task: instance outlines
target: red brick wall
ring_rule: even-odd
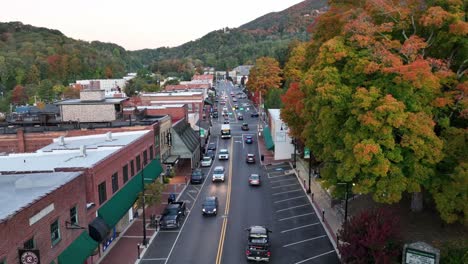
[[[40,251],[41,263],[49,263],[57,258],[60,253],[68,247],[83,231],[87,232],[87,230],[65,229],[65,221],[70,221],[69,210],[76,205],[78,210],[78,223],[80,226],[87,227],[86,205],[85,195],[76,195],[84,192],[85,186],[85,178],[82,174],[67,184],[37,201],[28,207],[23,209],[11,218],[0,224],[0,260],[6,257],[6,263],[19,263],[18,254],[18,249],[23,247],[24,242],[33,237],[37,247]],[[58,217],[59,221],[61,239],[56,245],[52,246],[51,241],[50,226]],[[52,203],[54,203],[54,210],[31,226],[29,224],[29,218],[33,216]]]
[[[188,110],[187,105],[182,106],[184,107],[169,107],[162,109],[147,109],[147,114],[150,115],[168,115],[170,116],[173,123],[174,123],[174,120],[179,120],[185,118],[187,121],[188,117]]]

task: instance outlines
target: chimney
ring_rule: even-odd
[[[86,147],[85,145],[81,145],[80,148],[80,156],[82,157],[86,157]]]
[[[60,147],[61,146],[65,146],[65,141],[64,136],[60,136],[59,139],[58,143]]]
[[[113,141],[112,136],[112,132],[107,132],[106,135],[106,141]]]

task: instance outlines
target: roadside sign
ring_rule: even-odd
[[[239,109],[242,111],[245,109],[242,107]]]
[[[205,130],[202,128],[200,128],[200,137],[204,137],[205,135]]]
[[[304,157],[305,159],[309,159],[310,157],[310,149],[306,147],[304,149]]]

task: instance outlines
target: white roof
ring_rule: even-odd
[[[76,178],[83,173],[81,172],[55,172],[51,173],[18,174],[10,175],[0,175],[0,222],[8,218],[17,212],[43,197]]]
[[[60,139],[54,139],[53,143],[41,149],[34,153],[17,153],[4,156],[0,156],[0,172],[8,172],[54,171],[58,168],[89,168],[98,163],[102,160],[118,151],[123,147],[137,140],[146,134],[151,130],[136,131],[113,133],[111,135],[112,140],[107,140],[107,134],[91,135],[86,136],[68,137],[64,138],[65,145],[60,144]],[[86,154],[84,157],[80,150],[81,145],[86,147]]]
[[[270,115],[271,119],[276,120],[281,120],[280,116],[281,110],[279,109],[270,109],[268,110]]]
[[[142,93],[139,95],[144,96],[162,97],[177,96],[187,96],[200,95],[204,94],[202,92],[194,91],[191,92],[189,91],[185,92],[181,92],[167,93]]]

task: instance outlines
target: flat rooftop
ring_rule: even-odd
[[[55,172],[51,173],[18,174],[8,175],[0,175],[0,223],[4,221],[36,201],[47,195],[81,175],[83,172]]]
[[[204,93],[202,92],[194,91],[192,92],[188,91],[186,92],[176,92],[158,93],[141,93],[141,96],[145,96],[162,97],[168,97],[173,96],[171,97],[180,96],[186,96],[201,95]]]

